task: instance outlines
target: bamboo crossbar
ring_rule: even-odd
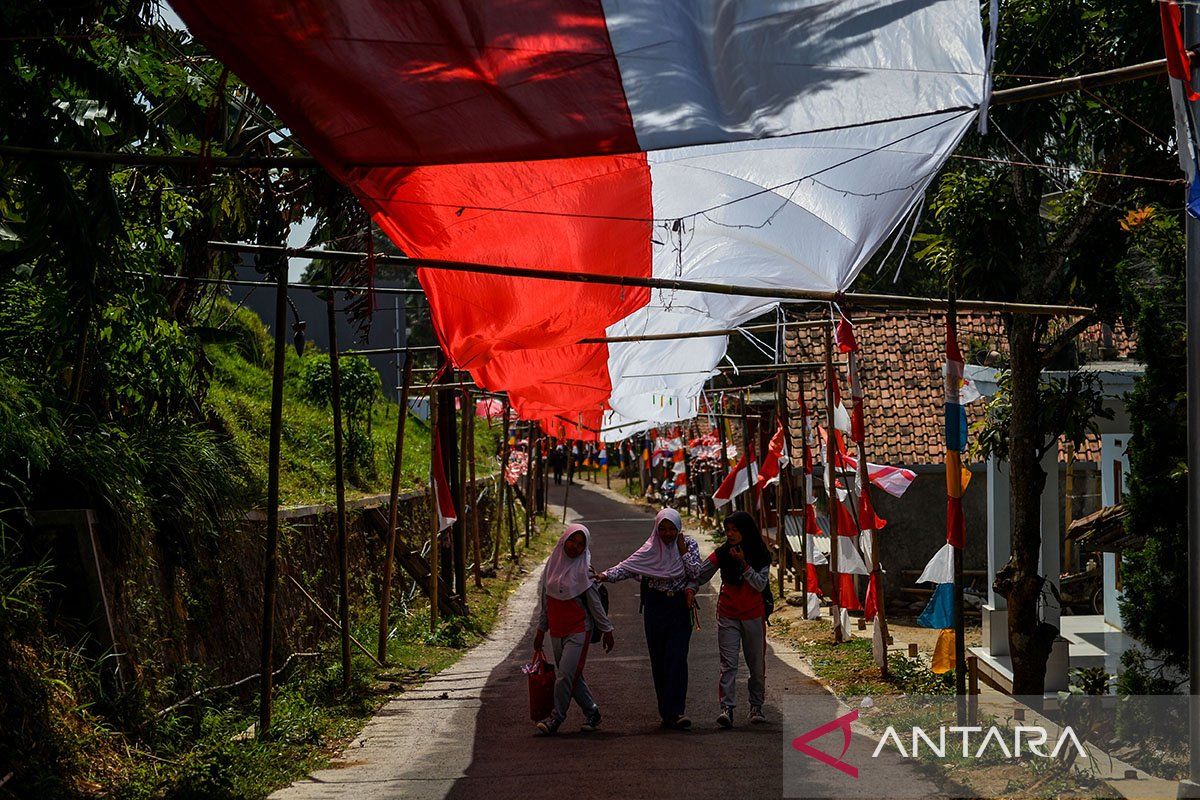
[[[578,344],[602,344],[649,341],[659,341],[698,338],[728,336],[741,332],[760,332],[775,331],[779,327],[791,328],[795,329],[813,327],[825,324],[825,320],[803,320],[783,323],[777,326],[773,323],[744,326],[735,328],[637,335],[586,338],[578,340]],[[875,321],[875,317],[856,319],[851,323],[856,325]]]
[[[721,295],[759,297],[783,301],[826,302],[848,307],[921,309],[939,311],[946,309],[946,299],[921,297],[732,285],[709,282],[635,276],[605,275],[575,271],[503,266],[473,262],[377,255],[376,262],[409,268],[441,270],[534,279],[695,292]],[[360,261],[366,253],[216,241],[207,244],[216,251],[282,256],[337,261]],[[1003,301],[959,300],[958,309],[986,312],[1059,316],[1083,316],[1093,313],[1093,309],[1079,306],[1017,303]]]

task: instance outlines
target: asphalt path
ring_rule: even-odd
[[[597,646],[590,650],[584,675],[604,715],[601,731],[581,733],[582,713],[574,704],[557,736],[537,736],[529,716],[526,680],[520,669],[531,653],[538,569],[514,596],[495,633],[454,667],[386,705],[332,768],[315,774],[275,795],[290,800],[317,798],[444,798],[500,800],[624,798],[776,798],[784,796],[784,758],[788,759],[788,796],[892,797],[898,781],[906,784],[905,796],[928,796],[934,788],[912,791],[921,782],[907,765],[869,757],[875,743],[856,735],[843,759],[867,767],[856,780],[787,746],[792,735],[827,723],[848,711],[800,668],[799,657],[773,644],[767,658],[767,724],[749,725],[743,664],[735,728],[726,731],[716,727],[718,659],[715,628],[717,578],[700,592],[700,630],[693,632],[690,649],[688,711],[695,727],[687,732],[660,729],[638,600],[638,583],[630,580],[609,587],[616,646],[608,655]],[[612,565],[640,546],[651,532],[653,514],[584,483],[570,491],[571,517],[591,528],[593,564],[598,571]],[[836,731],[812,745],[839,757],[842,737]],[[551,503],[562,503],[562,487],[551,487]]]

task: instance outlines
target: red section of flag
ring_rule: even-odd
[[[956,548],[965,548],[965,520],[963,512],[961,498],[947,497],[947,541]]]
[[[877,516],[874,509],[870,496],[869,490],[865,490],[860,494],[859,501],[859,515],[858,522],[862,530],[881,530],[887,525],[887,521]]]
[[[877,573],[872,573],[869,579],[864,605],[864,616],[867,621],[873,620],[876,615],[878,610],[877,589]]]
[[[295,3],[288,0],[175,0],[172,4],[191,32],[270,105],[318,158],[342,166],[516,161],[635,151],[639,149],[601,0],[523,0],[519,2],[480,2],[476,0],[400,3],[389,0],[341,0],[336,3]]]
[[[816,536],[823,535],[823,533],[818,525],[814,506],[810,504],[805,506],[805,528],[806,534]]]
[[[767,485],[779,477],[781,470],[781,457],[784,449],[785,439],[785,432],[781,422],[780,422],[774,435],[770,441],[769,446],[759,473],[755,488],[760,491]]]
[[[854,333],[854,326],[843,314],[837,322],[836,331],[836,337],[839,353],[846,353],[857,352],[859,349]]]
[[[1200,95],[1192,88],[1191,55],[1185,46],[1182,34],[1182,15],[1178,4],[1172,0],[1158,0],[1165,54],[1167,62],[1167,70],[1170,77],[1182,81],[1189,100],[1193,101],[1200,99]]]
[[[815,565],[811,562],[806,565],[807,591],[823,597],[824,595],[820,583],[819,577]]]
[[[858,524],[844,503],[840,499],[835,501],[836,512],[837,530],[839,536],[857,536],[860,532]]]
[[[331,174],[348,186],[391,239],[410,256],[643,277],[650,276],[652,218],[649,168],[639,148],[600,0],[525,0],[520,3],[481,3],[474,0],[397,4],[382,0],[346,0],[331,4],[178,0],[174,6],[196,36],[270,104]],[[604,336],[606,327],[646,304],[649,291],[421,269],[418,275],[430,301],[436,332],[455,363],[484,387],[507,390],[518,415],[554,431],[553,414],[588,412],[587,426],[595,429],[611,390],[605,345],[577,345],[579,338]],[[586,429],[577,438],[596,439]]]
[[[857,594],[855,580],[852,574],[841,573],[837,575],[838,590],[837,603],[842,609],[849,610],[862,610],[862,605]]]
[[[453,503],[453,497],[444,472],[440,440],[440,436],[434,431],[432,437],[431,468],[431,482],[439,519],[439,531],[444,530],[452,525],[458,518]]]

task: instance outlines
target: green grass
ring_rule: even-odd
[[[265,494],[270,412],[271,382],[266,329],[251,311],[218,305],[213,317],[219,322],[229,316],[228,328],[238,339],[233,343],[207,346],[206,352],[214,371],[207,401],[225,431],[236,444],[248,471],[254,476],[254,483]],[[308,401],[301,377],[305,359],[326,357],[310,344],[303,359],[289,346],[286,359],[280,475],[282,500],[286,505],[328,504],[334,501],[334,478],[332,416],[330,408]],[[383,395],[374,403],[370,429],[374,460],[363,470],[358,483],[347,482],[347,495],[350,499],[389,491],[398,405]],[[428,425],[412,414],[407,419],[401,485],[402,491],[426,486],[429,466],[430,442]],[[476,425],[477,469],[490,473],[498,428],[491,430],[483,420]]]

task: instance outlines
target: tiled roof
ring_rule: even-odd
[[[860,373],[865,397],[866,451],[871,462],[910,466],[942,463],[945,452],[943,425],[943,378],[945,319],[942,314],[916,314],[872,317],[856,326],[855,335],[860,348]],[[959,344],[967,362],[985,363],[989,353],[1006,354],[1007,344],[1002,319],[999,315],[959,313],[958,318]],[[1126,358],[1133,354],[1134,342],[1122,327],[1115,330],[1096,324],[1080,337],[1079,349],[1086,360]],[[810,370],[799,376],[789,376],[789,401],[794,437],[801,436],[797,408],[798,390],[802,380],[809,409],[824,420],[823,370]],[[785,343],[789,363],[824,361],[824,331],[823,327],[788,328]],[[1099,461],[1099,439],[1089,442],[1075,455],[1078,461]],[[851,406],[844,357],[836,354],[844,403]],[[967,406],[969,425],[983,417],[983,401]]]

